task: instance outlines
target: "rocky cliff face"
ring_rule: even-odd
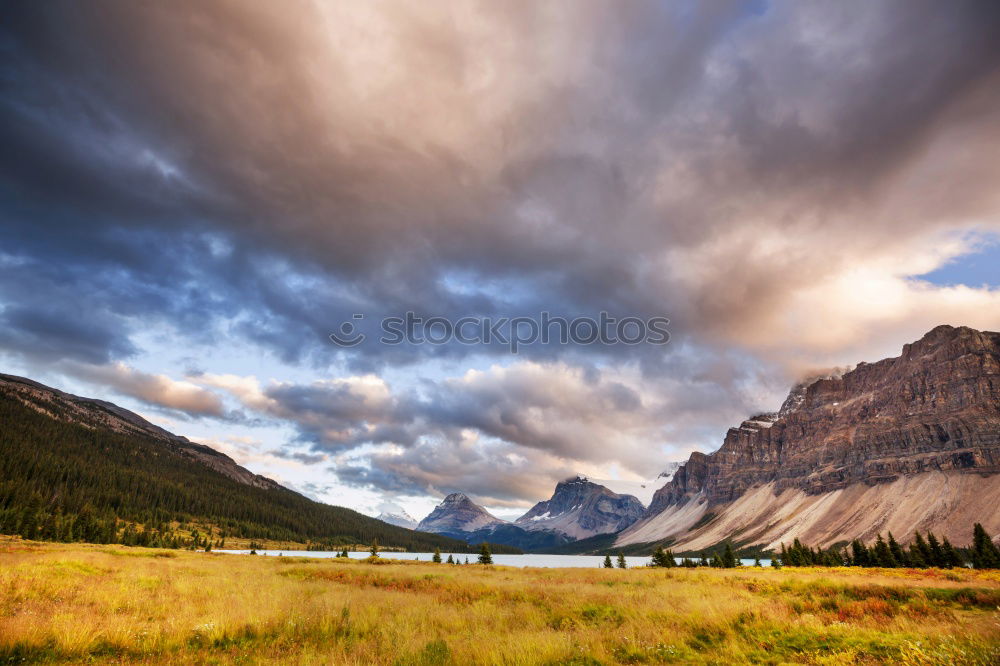
[[[445,498],[433,511],[418,524],[417,529],[422,531],[453,535],[474,532],[478,530],[506,524],[506,522],[497,518],[475,503],[462,493],[452,493]]]
[[[575,539],[582,539],[601,534],[616,532],[628,527],[642,516],[645,507],[635,496],[617,494],[605,487],[580,476],[558,483],[551,499],[540,502],[524,515],[516,520],[515,524],[527,530],[550,530]]]
[[[826,377],[795,388],[778,413],[757,416],[728,431],[721,449],[710,455],[695,453],[677,472],[672,481],[657,492],[641,523],[624,539],[629,543],[651,535],[682,534],[698,522],[693,517],[716,514],[765,485],[772,497],[797,492],[808,499],[860,487],[887,486],[927,473],[949,478],[964,474],[983,478],[1000,473],[1000,333],[982,332],[963,327],[939,326],[915,343],[905,345],[899,357],[861,364],[841,376]],[[860,519],[852,536],[865,535],[876,527]],[[650,523],[664,523],[663,515],[671,515],[672,524],[650,531]],[[983,507],[982,520],[996,513],[994,507]],[[954,481],[948,487],[968,489],[969,483]],[[931,505],[944,498],[926,497],[921,500]],[[871,522],[888,518],[873,516]]]
[[[184,437],[173,434],[149,422],[137,414],[106,401],[72,395],[22,377],[0,374],[0,390],[34,410],[60,420],[80,424],[91,429],[105,429],[120,433],[141,436],[158,440],[182,454],[234,480],[247,485],[267,489],[282,488],[277,483],[265,477],[253,473],[239,465],[228,456],[209,447],[192,442]]]

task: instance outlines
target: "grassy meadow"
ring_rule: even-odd
[[[260,557],[108,546],[49,544],[0,540],[0,663],[73,663],[514,664],[801,663],[824,664],[1000,664],[1000,572],[851,569],[527,569],[406,562]]]

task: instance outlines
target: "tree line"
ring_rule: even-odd
[[[993,542],[981,524],[977,523],[973,526],[972,544],[967,548],[956,548],[945,538],[940,539],[929,531],[925,536],[916,531],[908,548],[899,544],[890,531],[884,539],[880,532],[870,547],[859,540],[853,540],[848,547],[824,549],[806,547],[796,538],[788,549],[782,544],[779,559],[781,563],[792,566],[844,566],[901,568],[949,568],[970,566],[977,569],[1000,569],[1000,550]]]
[[[845,566],[899,568],[949,568],[970,566],[977,569],[1000,569],[1000,551],[981,524],[977,523],[973,526],[972,544],[967,548],[955,548],[946,537],[941,539],[929,531],[924,536],[917,531],[908,547],[901,546],[890,531],[884,539],[880,532],[870,547],[856,539],[851,542],[848,547],[814,548],[802,544],[798,538],[794,539],[790,547],[781,544],[780,553],[771,558],[771,566],[778,568],[782,566]],[[672,551],[659,546],[654,550],[649,567],[691,567],[708,566],[722,568],[741,566],[732,547],[727,543],[722,551],[692,559],[687,557],[678,560]],[[611,568],[610,556],[606,556],[604,566]],[[762,566],[758,556],[755,560],[755,566]],[[624,564],[624,557],[619,553],[619,561]]]

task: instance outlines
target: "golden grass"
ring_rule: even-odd
[[[494,664],[815,663],[1000,664],[1000,574],[983,572],[831,569],[653,570],[525,569],[404,562],[374,565],[352,560],[257,557],[100,546],[0,542],[0,663],[62,662],[115,663]]]

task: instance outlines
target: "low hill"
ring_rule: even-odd
[[[119,540],[125,523],[136,524],[144,542],[153,539],[158,545],[171,545],[177,523],[211,526],[230,537],[321,543],[329,546],[378,543],[422,552],[440,548],[455,552],[475,551],[469,544],[435,534],[418,532],[388,524],[346,508],[321,504],[245,469],[220,452],[172,434],[111,403],[74,396],[19,377],[0,375],[0,533],[47,540],[105,542]]]

